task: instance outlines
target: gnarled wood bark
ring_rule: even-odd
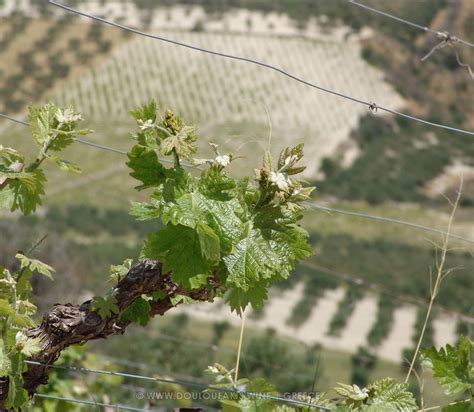
[[[90,310],[91,301],[89,300],[80,305],[64,304],[56,304],[49,312],[45,313],[41,325],[28,331],[27,335],[31,337],[40,337],[42,344],[42,351],[29,360],[45,364],[53,364],[58,358],[62,350],[72,345],[80,345],[92,340],[122,334],[131,322],[120,319],[120,314],[115,314],[105,319],[101,318],[97,313]],[[183,295],[199,301],[212,301],[220,285],[217,277],[210,279],[205,287],[191,291],[187,291],[173,282],[169,273],[162,273],[162,266],[160,262],[149,260],[145,260],[133,266],[125,277],[116,284],[116,294],[117,304],[121,313],[143,294],[150,294],[154,292],[165,292],[166,298],[151,303],[151,316],[162,315],[174,306],[170,300],[177,295]],[[47,383],[48,379],[48,366],[28,364],[28,369],[24,374],[24,387],[31,396],[35,393],[39,385]],[[0,381],[0,410],[4,410],[4,403],[8,393],[8,381]]]

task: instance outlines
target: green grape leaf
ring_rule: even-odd
[[[169,155],[175,152],[179,157],[184,159],[191,160],[193,155],[196,151],[196,147],[193,143],[195,139],[194,133],[196,129],[192,126],[183,126],[177,133],[166,138],[161,142],[161,146],[160,151],[162,155]]]
[[[34,162],[26,165],[24,156],[12,149],[0,146],[0,207],[14,211],[18,209],[26,216],[36,210],[37,206],[41,204],[41,197],[44,193],[44,184],[46,180],[43,172],[39,167],[44,159],[49,159],[62,169],[76,172],[80,172],[79,168],[73,164],[54,155],[50,155],[49,151],[60,151],[74,142],[74,136],[88,134],[90,130],[75,130],[77,123],[81,120],[81,116],[74,112],[72,108],[61,109],[51,102],[41,107],[30,106],[28,118],[30,127],[34,140],[41,149]]]
[[[173,296],[170,299],[171,302],[173,306],[175,306],[181,303],[185,304],[189,304],[196,303],[196,300],[184,295],[178,295],[180,294]]]
[[[77,136],[82,136],[87,135],[94,132],[94,130],[88,129],[78,129],[70,130],[56,129],[55,132],[59,134],[59,137],[67,137],[68,139],[67,145],[65,146],[61,145],[64,144],[58,140],[60,139],[56,138],[54,141],[52,145],[52,149],[50,150],[58,151],[62,150],[74,141],[74,137]],[[69,141],[69,138],[71,138],[72,142]]]
[[[448,344],[445,348],[441,348],[439,351],[435,348],[426,349],[421,351],[421,361],[422,365],[432,370],[435,378],[440,385],[444,388],[447,395],[454,395],[470,389],[473,383],[471,356],[473,344],[468,337],[461,336],[458,346],[454,347]]]
[[[308,233],[303,229],[296,225],[296,218],[292,212],[279,206],[269,205],[262,208],[256,215],[254,219],[254,226],[260,228],[263,237],[267,240],[277,257],[280,270],[278,274],[279,278],[287,278],[296,262],[313,254],[311,247],[308,242]]]
[[[28,293],[32,291],[31,281],[30,281],[33,274],[33,273],[28,267],[24,267],[21,271],[22,275],[18,280],[17,284],[16,285],[16,291],[19,297],[23,299],[27,299]]]
[[[7,354],[3,340],[0,340],[0,377],[8,376],[11,372],[11,362]]]
[[[8,185],[0,190],[0,205],[13,211],[19,209],[26,215],[27,215],[36,210],[36,207],[41,204],[41,195],[44,195],[44,183],[46,179],[43,173],[39,168],[29,173],[27,179],[20,177],[9,181]]]
[[[17,300],[18,313],[19,312],[27,315],[31,315],[36,313],[37,312],[37,308],[34,304],[27,300]]]
[[[187,211],[188,203],[189,198],[192,196],[190,182],[190,174],[180,168],[176,170],[172,169],[165,169],[166,173],[166,180],[156,188],[151,197],[151,203],[133,203],[131,213],[139,218],[139,220],[147,220],[161,216],[163,224],[171,223],[176,225],[188,218],[193,220],[186,225],[194,228],[195,222],[192,211]]]
[[[347,385],[342,383],[338,383],[338,386],[334,388],[335,392],[344,397],[353,400],[357,401],[361,401],[369,397],[367,388],[360,388],[356,385]]]
[[[255,227],[259,228],[263,231],[276,230],[280,231],[284,231],[293,224],[296,223],[296,219],[291,212],[284,208],[280,205],[266,205],[259,209],[259,210],[255,215],[253,220]]]
[[[137,323],[142,326],[146,326],[150,319],[150,313],[151,307],[147,299],[140,297],[133,302],[121,315],[120,318],[124,320]]]
[[[161,183],[163,183],[166,177],[166,170],[162,164],[161,164],[155,151],[136,145],[127,154],[129,161],[125,164],[134,171],[129,174],[133,177],[143,183],[135,188],[138,190],[143,190],[152,187],[157,186]]]
[[[205,209],[205,205],[206,199],[198,193],[193,192],[191,193],[187,193],[177,198],[175,202],[170,202],[165,206],[163,207],[162,220],[164,224],[172,223],[174,225],[178,225],[178,224],[192,228],[196,227],[197,223],[202,221],[204,217],[203,212]]]
[[[164,224],[170,223],[177,226],[178,224],[192,228],[195,228],[197,224],[206,220],[206,212],[208,208],[208,203],[211,202],[198,192],[193,192],[182,194],[178,197],[176,192],[174,192],[169,195],[165,192],[163,196],[162,216],[162,220]],[[169,198],[167,201],[165,197]]]
[[[10,354],[9,354],[11,362],[12,371],[12,375],[22,375],[28,368],[27,364],[23,361],[25,361],[25,356],[19,352],[17,351],[10,351]],[[13,330],[14,342],[16,342],[16,337],[17,333]],[[10,340],[10,338],[7,339]]]
[[[59,152],[65,149],[74,143],[74,137],[79,134],[84,135],[92,132],[88,130],[80,131],[74,131],[74,134],[70,133],[62,133],[58,130],[55,130],[52,132],[56,134],[52,142],[48,147],[48,150],[51,151]]]
[[[16,313],[14,308],[12,307],[8,301],[4,299],[0,299],[0,316],[10,316],[15,314]]]
[[[269,278],[273,270],[278,270],[275,264],[278,260],[267,241],[261,235],[260,231],[252,228],[249,222],[245,230],[247,232],[245,237],[236,244],[234,252],[222,258],[225,264],[229,274],[227,280],[230,285],[247,290],[250,282],[259,280],[263,278]]]
[[[22,181],[22,183],[30,187],[34,186],[35,182],[35,176],[31,173],[22,171],[25,164],[18,163],[13,165],[16,169],[17,167],[18,171],[14,171],[7,168],[1,165],[0,166],[0,184],[4,183],[8,179],[13,180],[17,179]]]
[[[267,298],[268,281],[263,279],[262,281],[253,283],[251,287],[247,290],[243,290],[238,288],[232,288],[228,294],[227,299],[226,299],[230,306],[231,310],[235,311],[236,313],[241,314],[244,309],[250,304],[251,304],[254,309],[258,309],[262,307],[264,302]]]
[[[149,150],[157,151],[158,153],[160,146],[160,140],[156,135],[155,126],[149,121],[141,124],[143,129],[142,132],[132,133],[132,138],[137,141],[138,145],[145,147]]]
[[[28,118],[30,129],[37,144],[45,150],[56,151],[61,151],[73,143],[75,136],[88,134],[93,131],[87,129],[79,130],[75,130],[78,122],[82,119],[80,115],[74,112],[72,108],[61,109],[53,103],[48,103],[40,107],[36,107],[30,106]]]
[[[27,315],[23,314],[13,313],[14,314],[10,315],[10,320],[12,324],[19,328],[29,328],[35,326],[35,322]]]
[[[278,168],[280,171],[285,170],[288,174],[288,169],[292,168],[303,156],[303,152],[304,144],[302,143],[296,146],[292,149],[288,148],[283,149],[280,153],[278,161]]]
[[[25,164],[25,157],[20,153],[14,149],[9,147],[5,147],[2,145],[0,145],[0,163],[4,165],[9,168],[13,164]]]
[[[11,210],[13,206],[15,199],[15,195],[13,189],[9,186],[8,185],[0,189],[0,208],[4,209],[8,209]]]
[[[43,275],[52,280],[54,279],[52,274],[56,271],[52,267],[36,259],[29,258],[22,254],[18,253],[14,256],[20,261],[21,269],[28,269],[32,272],[37,272]]]
[[[242,207],[237,199],[232,199],[228,201],[208,201],[202,204],[204,208],[203,212],[206,216],[210,227],[214,230],[220,239],[221,255],[228,254],[244,235],[244,225],[238,215],[242,213]]]
[[[278,265],[280,269],[278,272],[278,276],[284,279],[288,277],[295,263],[296,262],[313,254],[313,250],[307,241],[307,232],[295,225],[293,225],[285,230],[268,232],[262,231],[264,237],[269,234],[269,243],[277,259]]]
[[[144,256],[152,259],[161,259],[163,262],[163,272],[172,272],[173,280],[189,289],[194,288],[204,283],[206,278],[211,275],[211,263],[205,258],[201,248],[199,236],[196,230],[180,225],[175,226],[169,225],[159,232],[150,234],[143,250]]]
[[[245,389],[246,392],[257,393],[263,393],[272,394],[276,395],[276,388],[272,383],[268,382],[263,378],[257,378],[257,379],[249,381],[246,386]]]
[[[15,285],[15,281],[12,281],[8,279],[1,279],[0,277],[0,300],[2,299],[6,299],[8,300],[12,295]]]
[[[263,397],[254,397],[256,396],[249,397],[243,396],[238,400],[238,405],[241,411],[252,412],[257,412],[274,411],[273,399]],[[245,388],[246,392],[254,393],[271,395],[275,396],[278,394],[274,385],[271,384],[261,377],[256,379],[248,382]]]
[[[166,169],[167,178],[163,186],[160,190],[155,190],[152,196],[152,200],[156,202],[160,201],[165,202],[173,202],[186,194],[193,192],[193,183],[192,178],[188,171],[180,167],[175,169]]]
[[[14,376],[9,376],[8,394],[7,399],[5,403],[5,407],[8,411],[11,407],[16,410],[22,407],[28,403],[29,398],[28,393],[23,387],[23,380],[20,375]]]
[[[208,198],[216,200],[225,201],[230,200],[233,196],[232,191],[236,188],[236,184],[235,180],[226,175],[225,173],[214,168],[211,168],[203,171],[199,184],[199,190],[202,194]]]
[[[117,305],[117,301],[116,297],[112,294],[105,297],[94,297],[89,310],[97,312],[102,319],[106,319],[113,314],[119,314],[119,309]]]
[[[117,282],[124,278],[127,275],[131,268],[133,261],[133,259],[125,259],[123,263],[120,265],[111,265],[109,271],[111,280]]]
[[[10,189],[9,198],[6,203],[5,208],[12,208],[13,204],[15,200],[15,196],[14,187],[19,185],[23,186],[26,191],[31,192],[35,192],[37,184],[37,177],[35,173],[21,171],[24,165],[17,166],[19,171],[13,171],[5,170],[3,166],[0,165],[0,184],[4,183],[4,188],[0,190],[6,190]]]
[[[385,378],[380,380],[379,380],[368,386],[370,401],[373,411],[381,411],[385,410],[402,411],[410,412],[418,409],[415,399],[412,393],[408,391],[408,384],[402,383],[398,383],[392,378]]]
[[[59,123],[56,117],[58,111],[58,107],[50,102],[41,107],[30,106],[28,109],[29,112],[28,119],[29,126],[36,143],[41,147],[47,142],[51,135],[52,131]]]
[[[214,263],[218,262],[220,258],[220,241],[219,237],[213,229],[209,226],[204,223],[199,222],[196,226],[196,230],[198,235],[202,253],[207,260]]]
[[[138,219],[142,221],[155,219],[160,217],[161,213],[161,210],[152,204],[148,203],[132,202],[130,210],[130,214]]]
[[[157,111],[157,107],[156,102],[153,100],[146,104],[141,107],[134,110],[130,111],[130,113],[137,121],[139,120],[143,122],[150,120],[154,123],[156,121]]]
[[[17,329],[8,327],[6,332],[4,336],[2,338],[6,351],[9,352],[15,347]],[[12,370],[16,370],[17,366],[14,361],[16,360],[10,356],[11,366]]]

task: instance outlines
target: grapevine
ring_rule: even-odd
[[[179,305],[195,302],[211,302],[217,297],[224,298],[232,310],[241,314],[249,304],[257,309],[263,305],[270,287],[276,282],[287,278],[297,263],[312,254],[307,232],[299,225],[304,209],[301,203],[309,198],[314,189],[297,177],[306,168],[299,163],[303,157],[303,144],[282,150],[276,159],[266,150],[261,166],[251,176],[235,178],[230,171],[233,163],[240,161],[237,155],[225,152],[215,144],[211,144],[213,157],[197,158],[198,129],[170,111],[159,111],[154,101],[131,112],[138,128],[131,136],[134,142],[127,155],[131,176],[139,182],[135,189],[148,193],[147,202],[132,202],[131,214],[140,220],[156,221],[158,229],[151,230],[145,239],[139,256],[110,267],[110,279],[113,285],[105,295],[93,297],[80,305],[58,304],[45,314],[40,325],[35,322],[36,307],[33,301],[31,280],[34,273],[53,279],[54,268],[32,257],[33,250],[17,253],[18,270],[0,269],[0,410],[20,410],[25,407],[40,385],[48,382],[49,365],[55,364],[63,350],[96,339],[122,334],[131,323],[146,325],[153,316],[164,314]],[[73,143],[76,136],[91,133],[89,129],[76,129],[82,117],[71,108],[63,109],[51,103],[42,107],[29,109],[29,124],[35,144],[40,148],[37,155],[32,161],[12,148],[0,147],[0,207],[28,215],[41,204],[47,178],[42,166],[44,161],[51,161],[63,170],[79,172],[79,168],[58,155]],[[340,384],[334,389],[339,398],[331,399],[326,393],[303,399],[309,404],[340,412],[359,411],[416,411],[418,406],[406,383],[398,383],[392,378],[384,378],[364,386]],[[422,364],[433,371],[434,377],[449,395],[462,396],[459,400],[444,407],[443,411],[469,411],[473,385],[472,341],[462,336],[457,347],[448,345],[443,349],[432,348],[421,352]],[[231,389],[236,393],[231,399],[221,400],[224,405],[241,411],[256,410],[294,411],[307,409],[277,405],[272,398],[261,396],[276,394],[276,387],[263,380],[238,379],[222,365],[216,364],[207,370],[215,376],[217,387]],[[162,160],[167,157],[172,158],[169,166]],[[248,393],[259,393],[255,399]]]

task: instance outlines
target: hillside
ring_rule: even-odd
[[[79,79],[65,86],[55,97],[60,102],[71,102],[80,107],[93,124],[100,118],[122,119],[127,117],[127,111],[153,98],[157,99],[159,106],[172,108],[194,123],[199,124],[203,140],[214,141],[255,163],[257,157],[249,155],[267,144],[267,109],[273,133],[271,144],[291,144],[296,134],[305,144],[306,152],[312,160],[307,172],[308,178],[318,171],[318,159],[332,155],[345,144],[349,131],[356,126],[361,116],[366,112],[365,108],[316,91],[267,70],[244,63],[220,59],[148,39],[137,38],[114,52],[106,62]],[[225,34],[163,32],[164,36],[194,45],[259,59],[271,64],[278,64],[284,60],[284,69],[301,77],[317,79],[323,87],[334,88],[338,85],[348,93],[367,99],[375,96],[378,101],[390,102],[394,107],[400,107],[401,99],[383,80],[382,73],[371,67],[360,58],[360,43],[357,38],[349,42],[306,39]],[[344,65],[351,60],[351,67]],[[251,143],[250,147],[243,146],[247,142]]]
[[[126,152],[133,145],[129,133],[137,129],[128,111],[152,99],[197,124],[201,147],[212,156],[208,142],[217,142],[222,150],[241,156],[229,168],[235,174],[259,166],[261,155],[268,146],[275,156],[281,147],[305,142],[306,179],[317,186],[312,199],[320,205],[401,220],[445,230],[451,209],[443,194],[453,198],[463,171],[464,191],[452,232],[474,241],[474,140],[468,136],[440,130],[380,113],[371,113],[365,106],[304,86],[273,71],[244,62],[228,60],[135,35],[46,7],[41,1],[0,2],[0,112],[24,119],[28,103],[40,104],[50,100],[63,105],[73,104],[85,117],[84,125],[96,131],[85,140]],[[269,63],[323,87],[436,122],[474,130],[474,81],[456,59],[454,51],[474,68],[474,50],[458,45],[437,50],[425,63],[419,60],[436,44],[437,38],[338,0],[229,0],[223,1],[187,0],[179,2],[138,0],[129,2],[70,1],[68,5],[178,41]],[[396,376],[404,374],[403,362],[414,349],[430,294],[430,274],[435,268],[441,236],[407,227],[309,209],[301,223],[309,231],[315,255],[297,268],[291,277],[274,288],[263,311],[246,313],[251,352],[271,364],[285,361],[293,374],[306,375],[292,383],[310,388],[318,352],[324,366],[317,387],[324,390],[359,373],[380,377],[387,369]],[[41,311],[62,300],[77,303],[105,289],[109,266],[139,256],[141,243],[155,223],[137,222],[128,213],[131,201],[145,200],[147,193],[136,191],[122,154],[74,143],[63,156],[81,167],[82,174],[66,173],[45,165],[49,179],[45,201],[36,215],[24,218],[0,211],[0,264],[14,268],[16,251],[27,249],[34,240],[49,234],[36,255],[57,269],[54,291],[47,280],[34,280]],[[132,331],[154,339],[150,345],[139,343],[130,335],[125,346],[118,340],[94,346],[95,351],[127,361],[149,362],[150,353],[158,354],[149,367],[203,377],[202,364],[214,361],[233,362],[240,320],[220,303],[184,307],[177,316],[153,321],[151,331]],[[474,243],[452,240],[446,267],[457,269],[445,279],[423,345],[454,343],[459,333],[473,334]],[[448,30],[474,42],[474,9],[471,0],[367,1],[368,4],[440,30]],[[29,128],[0,119],[0,143],[33,155]],[[283,387],[290,382],[280,366],[274,369],[247,358],[249,375],[273,377]],[[167,335],[195,341],[194,349],[181,349],[171,356],[176,342],[165,344],[159,337]],[[230,349],[225,356],[213,350],[203,351],[198,343]],[[431,377],[427,376],[428,400],[438,402]],[[182,336],[182,324],[190,317],[191,336]],[[279,349],[267,355],[259,349],[271,342]],[[258,334],[268,327],[274,332]]]
[[[44,73],[36,71],[33,77],[24,70],[10,74],[11,65],[2,69],[7,86],[2,93],[10,106],[3,109],[11,114],[27,103],[48,96],[74,102],[84,110],[114,117],[114,123],[123,119],[123,100],[127,108],[151,95],[165,106],[177,109],[193,121],[199,122],[210,139],[239,136],[239,145],[245,140],[264,140],[268,133],[266,106],[273,126],[275,139],[288,140],[296,132],[310,147],[312,158],[317,160],[308,171],[308,177],[316,178],[320,191],[341,198],[379,203],[387,200],[431,203],[437,192],[430,189],[438,177],[450,172],[453,165],[463,164],[467,181],[467,188],[471,187],[473,145],[471,139],[386,116],[373,117],[361,106],[315,91],[265,70],[243,63],[237,64],[157,42],[148,42],[119,30],[99,25],[88,26],[86,19],[75,19],[56,8],[35,9],[32,3],[6,1],[2,11],[9,16],[16,7],[21,12],[16,21],[10,17],[3,28],[7,32],[3,54],[9,61],[16,44],[32,45],[35,37],[39,37],[36,43],[49,46],[31,54],[25,46],[23,56],[18,56],[21,68],[33,64],[46,69]],[[97,2],[78,2],[84,11],[101,14],[106,13],[123,23],[147,28],[172,38],[222,51],[232,52],[275,64],[320,85],[438,122],[472,128],[472,95],[474,86],[465,67],[458,65],[453,49],[449,47],[436,52],[425,62],[419,61],[436,43],[437,38],[354,6],[323,2],[301,2],[297,5],[284,2],[223,2],[216,10],[211,3],[190,1],[170,7],[167,2],[108,3],[103,10]],[[453,31],[460,37],[472,38],[472,26],[468,24],[473,12],[468,1],[459,1],[460,7],[440,1],[413,3],[403,0],[386,11],[410,16],[419,23]],[[71,31],[82,35],[54,40],[59,30],[70,20],[89,29]],[[132,85],[135,71],[145,80],[137,84],[141,89],[139,96],[121,88],[121,84]],[[456,46],[460,60],[468,63],[473,60],[472,48]],[[219,96],[204,99],[204,91],[213,90],[222,83],[225,87]],[[56,23],[36,23],[39,17],[48,14],[55,15]],[[382,179],[377,170],[386,165],[390,168]],[[208,122],[217,107],[220,115],[217,121]],[[286,104],[297,108],[289,117],[285,111]],[[387,44],[395,58],[388,59],[384,52]],[[464,204],[472,204],[471,193],[464,195]],[[62,77],[70,80],[57,87],[57,80]],[[239,35],[253,40],[239,43]],[[389,80],[398,93],[384,83],[384,79]],[[54,64],[42,64],[55,55]],[[32,17],[38,28],[26,23]],[[249,76],[259,81],[245,84]],[[381,3],[374,0],[367,3],[376,7]],[[29,87],[15,87],[26,80]],[[86,74],[87,69],[95,66],[97,70]],[[48,66],[55,70],[56,76],[47,71]],[[255,153],[254,142],[247,152]],[[160,59],[161,54],[170,55],[169,59]],[[250,10],[231,8],[248,6]],[[317,143],[318,150],[313,149],[312,141]]]

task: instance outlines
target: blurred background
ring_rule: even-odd
[[[322,210],[320,206],[409,221],[444,231],[452,208],[444,196],[454,199],[462,173],[465,186],[452,232],[474,240],[474,139],[470,136],[427,126],[399,117],[371,112],[365,106],[315,90],[269,70],[244,62],[223,59],[141,36],[80,17],[38,0],[0,0],[0,112],[24,120],[28,105],[53,101],[61,105],[73,105],[86,118],[84,125],[96,130],[88,140],[125,151],[133,145],[128,133],[137,128],[127,111],[154,98],[163,110],[169,108],[198,125],[202,158],[212,153],[209,142],[243,157],[232,164],[236,174],[257,167],[267,146],[275,156],[285,146],[305,142],[306,180],[318,187],[302,224],[310,233],[315,255],[297,268],[291,278],[274,289],[262,311],[248,311],[241,364],[241,376],[269,378],[283,392],[327,391],[338,382],[364,384],[385,375],[403,379],[425,315],[430,294],[430,271],[436,270],[437,247],[443,241],[441,235],[406,227]],[[62,4],[132,27],[211,50],[252,58],[275,65],[317,85],[428,120],[469,130],[474,130],[474,81],[466,64],[474,67],[474,49],[460,44],[436,50],[426,61],[420,61],[440,40],[435,36],[340,0],[296,0],[78,1],[64,0]],[[136,222],[128,213],[130,202],[144,199],[146,194],[136,192],[122,156],[75,143],[64,156],[79,165],[84,172],[78,175],[50,169],[45,203],[33,217],[0,212],[0,265],[15,267],[14,254],[48,234],[35,255],[57,269],[55,283],[37,278],[35,290],[40,313],[56,302],[80,302],[106,290],[109,266],[137,256],[143,240],[154,224]],[[69,351],[62,360],[101,368],[209,382],[204,368],[217,361],[231,368],[235,365],[240,319],[221,302],[179,308],[164,318],[154,319],[147,328],[131,327],[125,335]],[[471,335],[474,321],[474,243],[453,239],[446,266],[457,270],[444,280],[422,347],[455,343],[459,334]],[[474,41],[474,3],[470,0],[364,0],[366,4],[436,30],[446,30],[470,42]],[[131,405],[164,408],[177,403],[136,400],[137,382],[116,377],[98,378],[59,371],[41,391],[90,399]],[[0,118],[0,144],[35,154],[28,128]],[[424,402],[441,402],[444,396],[428,375],[419,371],[424,381]],[[79,405],[37,400],[31,410],[90,410]],[[410,383],[416,391],[420,384],[415,377]],[[219,404],[206,402],[209,409]]]

